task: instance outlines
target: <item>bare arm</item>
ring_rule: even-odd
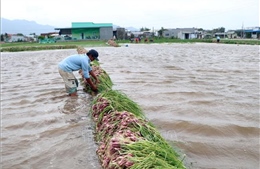
[[[95,79],[95,84],[99,83],[99,81],[97,77],[93,71],[92,70],[89,72],[91,76]]]
[[[97,91],[97,87],[92,81],[90,78],[85,78],[86,81],[90,86],[93,91]]]

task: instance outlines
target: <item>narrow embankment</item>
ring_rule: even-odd
[[[135,169],[158,168],[177,169],[182,169],[186,168],[183,163],[184,157],[181,157],[167,142],[160,134],[154,125],[149,122],[146,118],[142,110],[138,104],[130,99],[122,92],[112,89],[113,84],[108,74],[100,66],[97,62],[93,62],[92,67],[93,71],[97,76],[100,82],[98,85],[98,93],[96,94],[92,93],[89,86],[81,82],[86,92],[94,96],[90,112],[92,119],[94,122],[94,128],[95,140],[98,145],[97,154],[101,164],[104,169],[124,169],[128,168]]]

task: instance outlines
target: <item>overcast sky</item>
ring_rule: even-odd
[[[244,24],[244,27],[250,27],[259,26],[259,0],[157,0],[88,0],[1,0],[1,17],[12,20],[17,19],[23,19],[31,21],[35,21],[40,24],[49,25],[59,28],[64,27],[71,27],[71,22],[83,22],[106,23],[111,23],[123,27],[131,27],[140,28],[144,27],[152,29],[169,28],[176,28],[193,27],[207,29],[212,29],[221,27],[225,27],[226,30],[233,29],[240,29]]]

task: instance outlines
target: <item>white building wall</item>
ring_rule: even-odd
[[[16,41],[20,40],[24,41],[25,39],[25,37],[24,36],[20,36],[12,35],[10,39],[7,41],[12,42],[18,42]]]
[[[191,35],[190,33],[190,39],[194,39],[197,38],[196,34],[192,33]]]
[[[182,39],[184,39],[184,35],[181,30],[179,33],[178,31],[177,38]]]

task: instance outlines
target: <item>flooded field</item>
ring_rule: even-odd
[[[182,154],[186,155],[185,161],[187,168],[202,169],[254,169],[259,168],[259,68],[259,46],[212,44],[201,44],[130,44],[119,47],[100,47],[94,48],[99,52],[100,65],[110,76],[114,84],[113,89],[122,91],[141,106],[146,116],[158,129],[164,138]],[[29,168],[45,169],[49,168],[60,169],[96,169],[101,168],[96,154],[96,145],[93,139],[93,127],[89,114],[90,104],[93,97],[83,92],[81,85],[78,89],[79,96],[75,98],[69,98],[65,92],[63,81],[58,72],[57,63],[68,55],[76,53],[76,49],[71,50],[56,50],[29,52],[1,53],[1,169],[20,169]],[[76,71],[75,76],[80,77]]]

